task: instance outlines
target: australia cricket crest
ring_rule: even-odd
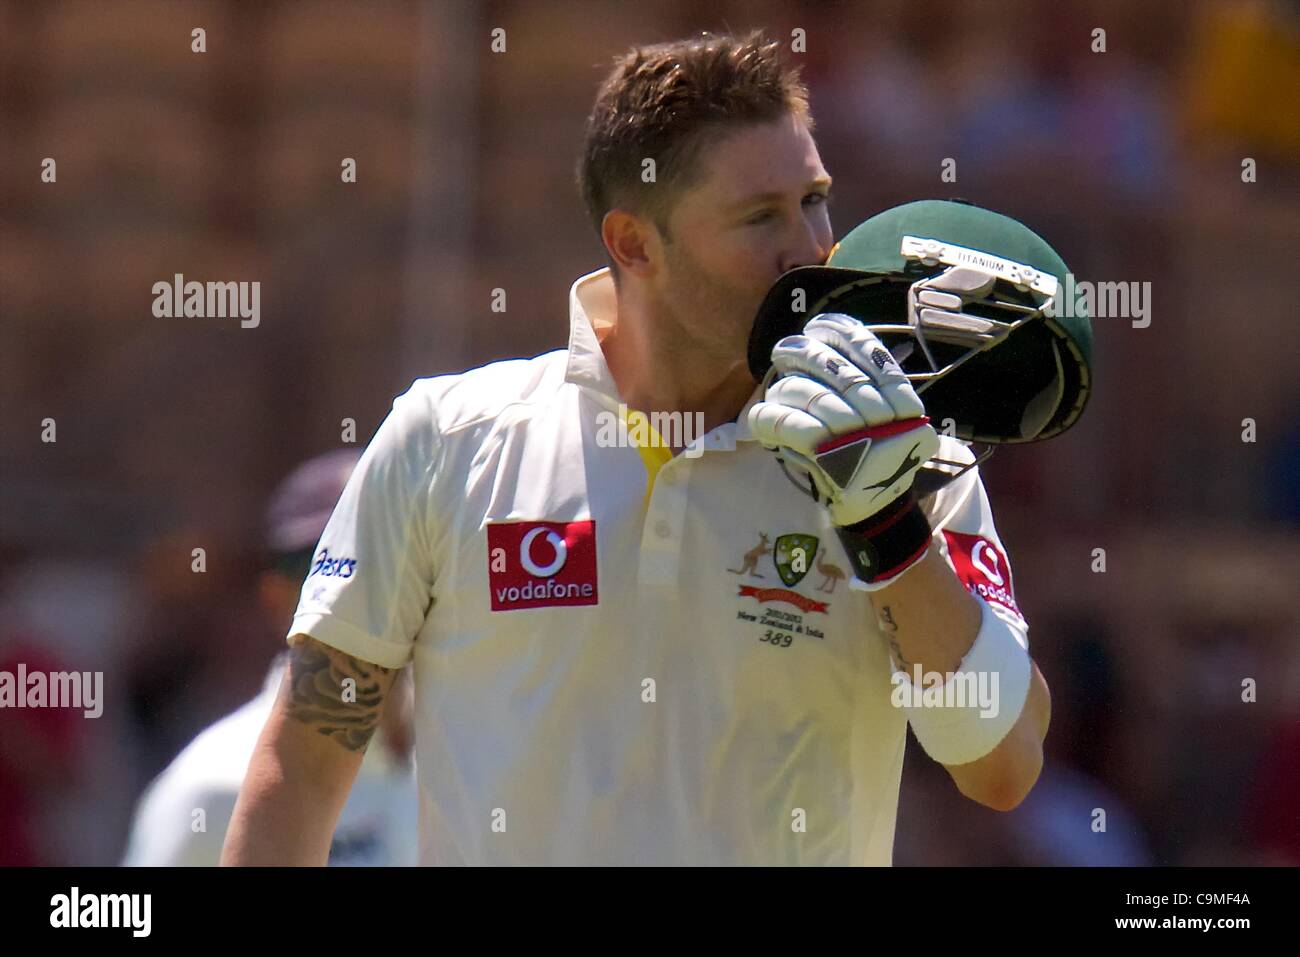
[[[773,550],[773,561],[779,576],[786,586],[794,587],[804,578],[818,553],[819,539],[815,536],[804,534],[793,533],[779,536],[776,540]]]

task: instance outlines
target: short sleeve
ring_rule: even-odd
[[[1009,557],[995,526],[992,509],[978,466],[974,466],[922,503],[934,531],[934,539],[949,565],[971,593],[984,600],[997,615],[1016,629],[1026,647],[1028,624],[1018,604]],[[974,455],[964,444],[953,442],[953,447],[943,449],[949,459],[966,464],[974,461]]]
[[[305,634],[355,657],[389,668],[403,667],[411,658],[411,648],[429,610],[434,586],[429,506],[441,445],[430,400],[414,386],[398,398],[356,466],[319,540],[289,635]]]

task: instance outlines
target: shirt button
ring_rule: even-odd
[[[666,520],[659,520],[655,525],[654,529],[657,536],[662,539],[670,538],[671,533],[671,528],[669,524]]]

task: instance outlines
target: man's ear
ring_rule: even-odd
[[[663,244],[657,228],[650,221],[625,210],[615,208],[607,212],[602,221],[601,235],[609,257],[624,274],[644,276],[651,267],[656,251]]]

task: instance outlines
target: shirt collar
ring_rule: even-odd
[[[570,332],[565,380],[594,391],[616,402],[621,401],[616,384],[607,364],[599,338],[616,323],[617,303],[611,268],[605,267],[580,277],[572,284],[569,297]],[[765,389],[759,382],[734,423],[725,423],[717,428],[723,432],[734,432],[735,441],[753,441],[748,424],[748,412],[753,405],[762,399]]]
[[[580,277],[572,285],[569,298],[570,332],[565,380],[590,389],[615,400],[619,399],[617,387],[607,364],[599,339],[600,333],[614,325],[617,306],[615,289],[610,268],[606,267]]]

